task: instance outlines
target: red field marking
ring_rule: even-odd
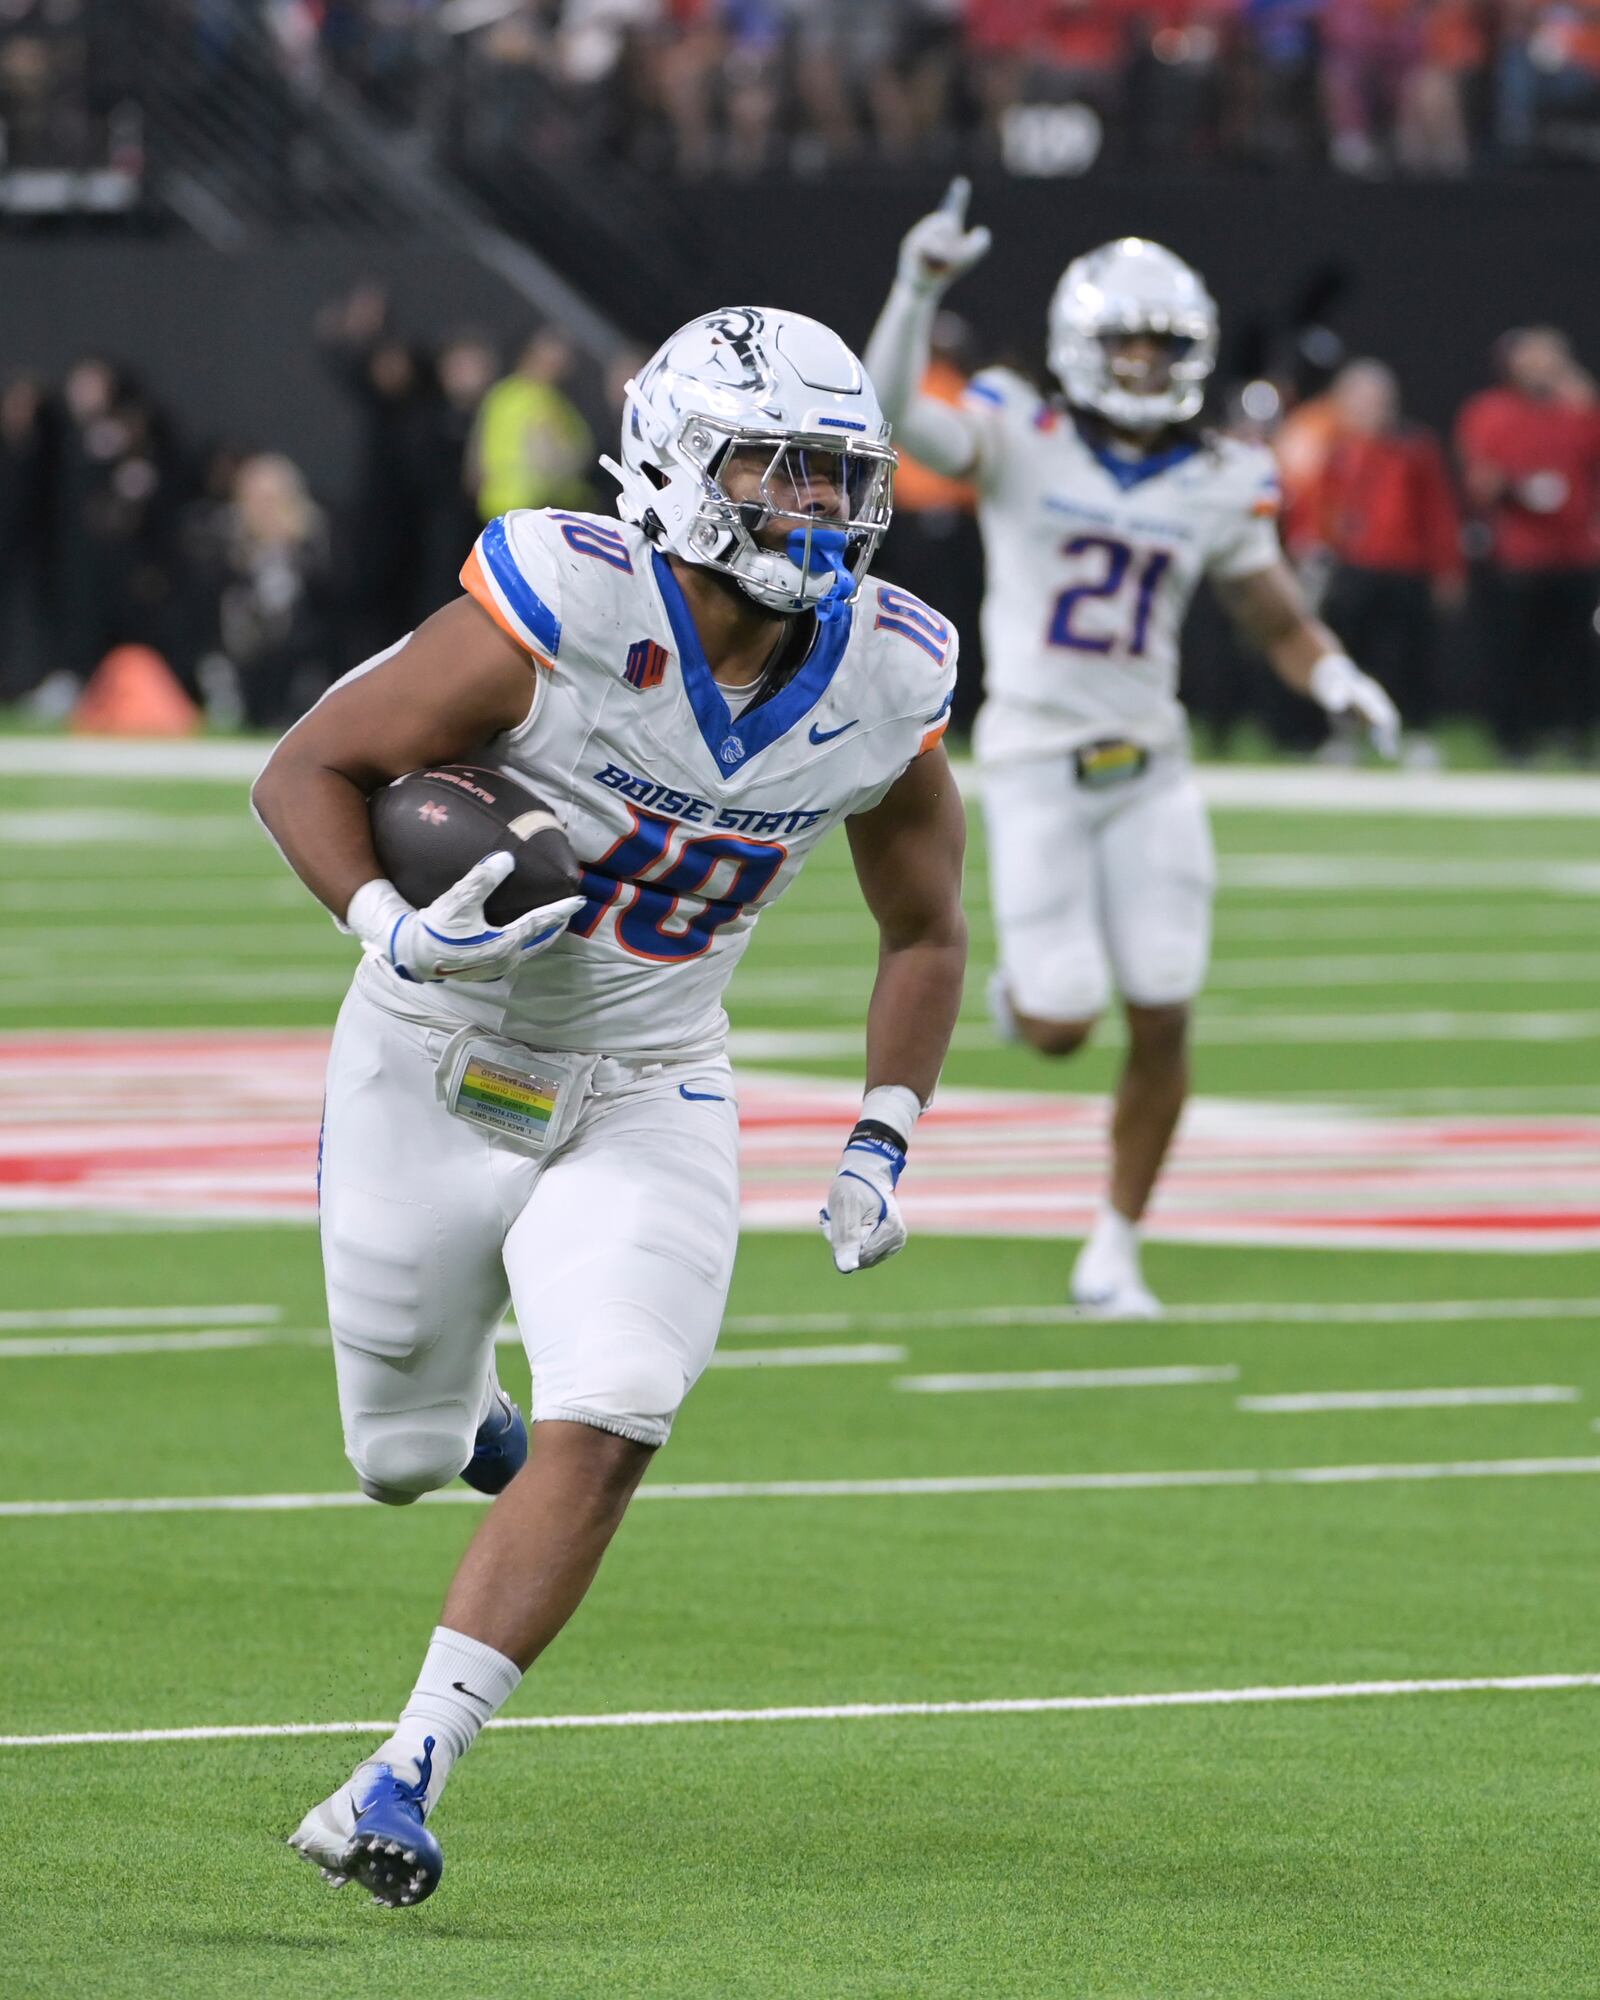
[[[1600,1117],[1403,1118],[1266,1101],[1210,1099],[1192,1106],[1150,1232],[1163,1239],[1382,1248],[1573,1249],[1600,1247]],[[315,1155],[327,1037],[318,1032],[0,1036],[0,1210],[91,1210],[189,1220],[312,1218],[315,1208]],[[913,1229],[963,1235],[1074,1235],[1090,1220],[1103,1178],[1105,1103],[1082,1096],[950,1089],[920,1127],[902,1197]],[[741,1076],[746,1224],[767,1229],[810,1229],[859,1098],[856,1087],[832,1080],[753,1073]]]

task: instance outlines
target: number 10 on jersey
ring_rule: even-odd
[[[1134,659],[1144,655],[1156,591],[1172,560],[1168,550],[1141,551],[1114,537],[1088,534],[1073,537],[1062,545],[1061,555],[1104,562],[1098,578],[1062,590],[1055,603],[1047,641],[1053,647],[1102,656],[1115,652]],[[1089,604],[1105,604],[1114,617],[1092,621],[1102,625],[1099,632],[1085,632],[1077,622]],[[1107,625],[1120,625],[1120,632],[1106,629]]]
[[[616,940],[630,955],[662,963],[680,962],[707,953],[717,933],[767,892],[789,855],[786,847],[726,833],[696,833],[675,822],[630,806],[631,829],[604,855],[582,870],[585,907],[574,915],[568,930],[580,937],[592,937],[607,911],[616,908]]]

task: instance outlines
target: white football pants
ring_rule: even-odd
[[[1207,815],[1188,761],[1178,754],[1155,755],[1144,773],[1121,784],[1093,789],[1078,782],[1070,755],[984,767],[982,781],[992,900],[1002,966],[1011,1003],[1026,1016],[1049,1021],[1085,1021],[1105,1011],[1113,982],[1125,1001],[1150,1007],[1188,1002],[1202,987],[1209,957],[1215,862]]]
[[[510,1300],[532,1368],[534,1420],[576,1420],[658,1447],[714,1349],[732,1271],[738,1232],[738,1123],[732,1076],[724,1058],[669,1064],[601,1061],[570,1136],[550,1158],[529,1158],[447,1111],[435,1092],[435,1071],[450,1034],[401,1020],[354,988],[341,1009],[330,1058],[320,1168],[320,1218],[328,1304],[347,1454],[367,1492],[397,1502],[451,1482],[467,1462],[487,1402],[495,1331]]]

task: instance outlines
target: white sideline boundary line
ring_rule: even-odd
[[[1397,1483],[1600,1474],[1600,1456],[1435,1462],[1346,1464],[1276,1468],[1207,1468],[1174,1470],[890,1478],[873,1480],[768,1481],[643,1484],[634,1502],[924,1497]],[[287,1493],[0,1501],[0,1520],[95,1516],[300,1512],[379,1508],[357,1489],[318,1493]],[[466,1488],[446,1488],[421,1496],[420,1505],[487,1505],[486,1497]]]
[[[1238,1396],[1234,1406],[1244,1412],[1278,1414],[1557,1404],[1578,1402],[1582,1393],[1577,1387],[1552,1385],[1451,1387],[1386,1390],[1305,1392]]]
[[[718,1724],[1005,1716],[1247,1706],[1446,1694],[1552,1692],[1600,1688],[1600,1673],[1548,1673],[1103,1694],[966,1700],[831,1704],[694,1711],[644,1711],[493,1718],[484,1726],[491,1730],[532,1731],[670,1727]],[[45,1748],[306,1737],[388,1732],[396,1725],[388,1720],[282,1724],[204,1725],[172,1728],[0,1735],[0,1748]]]
[[[1294,762],[1281,764],[1205,763],[1196,768],[1201,789],[1209,804],[1231,810],[1268,810],[1315,814],[1329,811],[1462,816],[1600,818],[1600,785],[1588,774],[1473,771],[1348,770]],[[215,738],[192,741],[145,741],[28,734],[0,739],[0,775],[250,782],[257,774],[274,745],[269,738]],[[964,788],[976,783],[974,766],[965,758],[955,761]]]
[[[1160,1320],[1148,1324],[1149,1332],[1180,1325],[1450,1323],[1483,1320],[1600,1319],[1600,1298],[1364,1302],[1320,1304],[1305,1302],[1207,1303],[1166,1307]],[[1043,1326],[1098,1326],[1109,1324],[1083,1308],[1060,1304],[937,1309],[873,1314],[743,1315],[727,1318],[723,1330],[730,1334],[862,1333],[973,1328],[1002,1329]]]
[[[938,1373],[899,1377],[895,1385],[898,1390],[923,1393],[956,1393],[993,1391],[1084,1390],[1150,1388],[1236,1382],[1240,1371],[1236,1365],[1198,1366],[1169,1366],[1066,1370],[1002,1371],[983,1373]]]

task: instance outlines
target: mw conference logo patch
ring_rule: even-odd
[[[647,691],[662,684],[670,655],[657,641],[645,638],[630,646],[627,654],[625,676],[627,683],[637,691]]]

